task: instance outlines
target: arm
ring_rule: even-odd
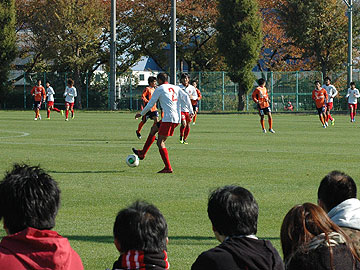
[[[255,103],[259,103],[259,99],[258,101],[257,96],[258,92],[256,88],[252,94],[252,98]]]
[[[161,89],[160,88],[156,88],[151,98],[147,104],[141,112],[140,115],[143,116],[149,111],[151,110],[151,108],[155,105],[159,98],[161,93]]]
[[[190,115],[193,115],[194,114],[193,109],[189,95],[187,93],[180,89],[179,92],[180,99],[184,100],[184,101],[186,104],[188,106]]]
[[[336,88],[334,86],[333,88],[332,94],[331,98],[333,98],[337,96],[338,92]]]
[[[347,95],[344,97],[347,98],[350,96],[350,89],[348,89]]]
[[[313,90],[312,94],[312,98],[315,102],[315,90]]]
[[[358,90],[355,92],[355,97],[358,98],[360,97],[360,94]]]
[[[146,87],[143,92],[141,98],[144,102],[146,105],[149,101],[147,98],[148,91],[148,87]]]
[[[201,93],[199,89],[196,89],[198,96],[198,100],[201,100],[202,98],[202,97]]]

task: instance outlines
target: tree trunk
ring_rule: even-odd
[[[238,98],[238,111],[243,111],[245,110],[246,100],[246,92],[244,88],[245,87],[240,86],[240,85],[239,83]]]
[[[77,93],[76,104],[78,109],[82,109],[82,98],[81,98],[83,87],[83,83],[81,79],[81,75],[79,70],[75,70],[74,75],[75,75],[74,80],[75,86],[77,89]]]

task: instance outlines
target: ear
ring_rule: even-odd
[[[120,244],[116,238],[114,238],[114,244],[119,252],[121,252],[121,248]]]
[[[215,237],[218,241],[222,243],[225,239],[226,237],[226,236],[219,234],[214,227],[213,225],[212,228],[212,229],[214,233]]]

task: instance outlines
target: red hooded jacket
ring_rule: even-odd
[[[48,230],[40,230],[29,227],[29,228],[15,234],[5,236],[0,243],[0,269],[5,269],[10,270],[15,269],[52,270],[84,270],[80,257],[71,247],[68,239],[63,237],[54,231]]]

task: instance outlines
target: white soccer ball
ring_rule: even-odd
[[[130,167],[137,167],[139,164],[139,160],[138,156],[134,154],[131,154],[127,156],[126,160],[126,164]]]

